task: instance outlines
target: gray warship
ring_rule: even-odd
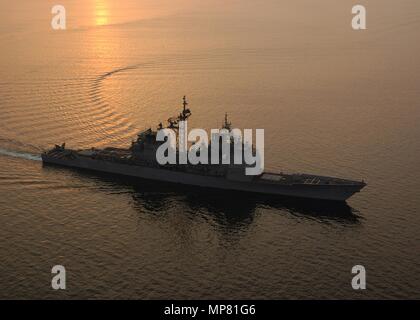
[[[129,148],[118,148],[110,147],[102,149],[93,148],[89,149],[67,149],[65,144],[57,145],[52,149],[45,152],[41,155],[43,163],[89,170],[169,183],[180,184],[208,188],[300,198],[336,201],[345,201],[366,186],[365,181],[357,181],[332,177],[307,174],[288,174],[280,172],[265,172],[254,176],[245,174],[246,165],[230,164],[209,165],[201,164],[194,165],[190,164],[173,164],[160,165],[156,159],[156,151],[162,142],[157,141],[157,131],[150,128],[140,132]],[[192,114],[184,95],[183,108],[179,115],[168,119],[168,128],[178,130],[180,121],[186,121]],[[231,125],[225,115],[224,129],[231,130]],[[156,129],[163,129],[161,122]]]

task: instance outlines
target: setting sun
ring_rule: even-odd
[[[106,1],[101,0],[97,0],[96,2],[95,0],[95,12],[94,10],[95,18],[95,23],[98,27],[99,26],[108,24],[109,20],[109,13],[108,9],[106,5]]]

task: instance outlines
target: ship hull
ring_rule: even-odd
[[[283,185],[230,180],[222,177],[206,176],[178,171],[134,165],[130,165],[114,162],[81,157],[74,159],[58,158],[42,154],[43,163],[82,169],[100,172],[151,180],[194,186],[218,189],[284,196],[292,197],[336,201],[345,201],[354,194],[360,191],[361,187],[357,185],[316,185],[294,184],[287,184]]]

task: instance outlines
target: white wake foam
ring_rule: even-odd
[[[0,148],[0,155],[2,155],[19,158],[36,161],[42,161],[41,156],[29,153],[19,152],[3,149]]]

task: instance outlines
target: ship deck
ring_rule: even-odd
[[[343,185],[352,186],[362,186],[367,185],[362,181],[357,181],[326,176],[322,176],[306,174],[298,174],[300,173],[292,174],[277,173],[269,172],[264,172],[259,178],[260,181],[264,183],[284,184],[295,185],[336,185],[345,186]]]

